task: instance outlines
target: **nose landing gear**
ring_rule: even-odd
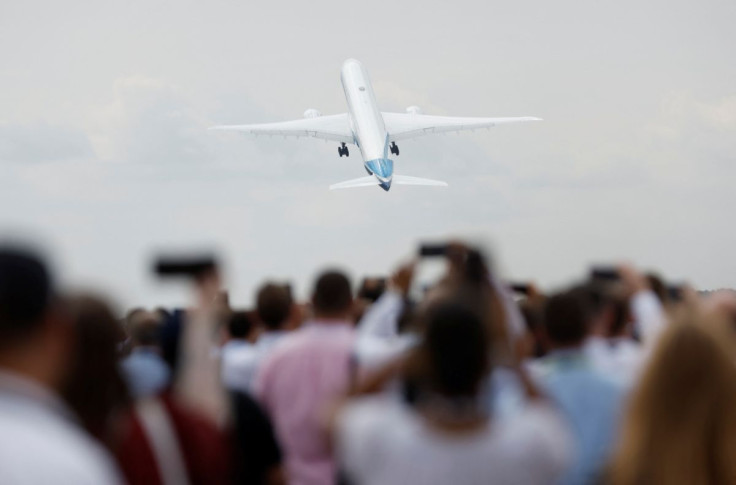
[[[338,148],[338,153],[340,157],[347,156],[345,157],[349,157],[349,152],[348,148],[345,143],[341,143],[343,144],[339,147]]]
[[[397,156],[399,155],[399,147],[394,143],[396,142],[392,142],[390,146],[390,149],[391,153]]]

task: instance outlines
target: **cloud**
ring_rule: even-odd
[[[0,162],[36,163],[88,158],[95,155],[87,135],[83,132],[70,127],[37,122],[32,124],[22,124],[0,123]]]

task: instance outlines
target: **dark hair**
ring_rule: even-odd
[[[128,321],[128,333],[134,345],[141,346],[156,346],[160,345],[160,333],[162,325],[162,321],[157,314],[141,311],[134,314]]]
[[[420,350],[427,367],[426,380],[430,390],[451,397],[472,397],[478,392],[479,384],[487,373],[490,363],[490,355],[488,343],[488,329],[477,312],[464,305],[454,302],[445,302],[429,308],[425,316],[425,334]]]
[[[2,245],[0,249],[0,342],[17,339],[30,334],[40,323],[49,306],[52,296],[52,284],[50,275],[43,261],[36,255],[22,249]]]
[[[322,273],[318,278],[315,284],[312,301],[315,314],[330,315],[336,315],[349,310],[353,300],[350,282],[345,274],[339,271],[331,270]]]
[[[252,321],[247,312],[243,311],[234,311],[230,316],[228,323],[228,329],[230,337],[236,339],[244,339],[249,335],[253,327]]]
[[[109,445],[112,438],[112,420],[117,412],[123,411],[130,402],[129,393],[118,366],[118,346],[124,338],[123,329],[104,301],[93,296],[80,296],[67,300],[67,307],[73,320],[75,347],[69,378],[62,388],[62,396],[78,416],[83,426],[94,436]]]
[[[587,313],[583,298],[579,291],[567,291],[553,296],[547,301],[544,312],[544,325],[547,336],[553,343],[563,345],[575,345],[581,343],[587,333]]]
[[[645,276],[652,290],[659,299],[661,303],[666,304],[670,300],[667,287],[662,278],[657,274],[653,273],[649,273]]]
[[[288,318],[290,314],[292,305],[292,295],[289,287],[284,285],[279,285],[271,283],[265,283],[258,291],[256,301],[258,317],[265,326],[272,330],[279,329]]]

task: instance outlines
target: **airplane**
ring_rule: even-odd
[[[396,142],[430,134],[489,128],[501,124],[542,120],[535,117],[511,117],[495,118],[453,117],[424,115],[419,107],[411,106],[403,113],[380,112],[367,71],[361,63],[353,58],[343,62],[341,73],[341,81],[348,107],[348,113],[324,116],[316,109],[307,109],[302,120],[260,124],[214,126],[209,129],[238,131],[256,135],[311,137],[340,143],[338,153],[340,157],[349,157],[348,143],[358,147],[368,176],[331,185],[329,190],[377,185],[387,192],[393,184],[405,185],[446,186],[446,182],[394,174],[394,162],[389,156],[389,152],[397,157],[400,151]]]

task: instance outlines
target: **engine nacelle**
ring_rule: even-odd
[[[304,118],[308,118],[308,119],[320,117],[322,115],[320,111],[316,109],[310,108],[311,109],[307,109],[304,113]]]
[[[422,114],[422,111],[420,107],[418,106],[410,106],[406,108],[406,112],[409,114],[414,114],[414,115],[418,114]]]

